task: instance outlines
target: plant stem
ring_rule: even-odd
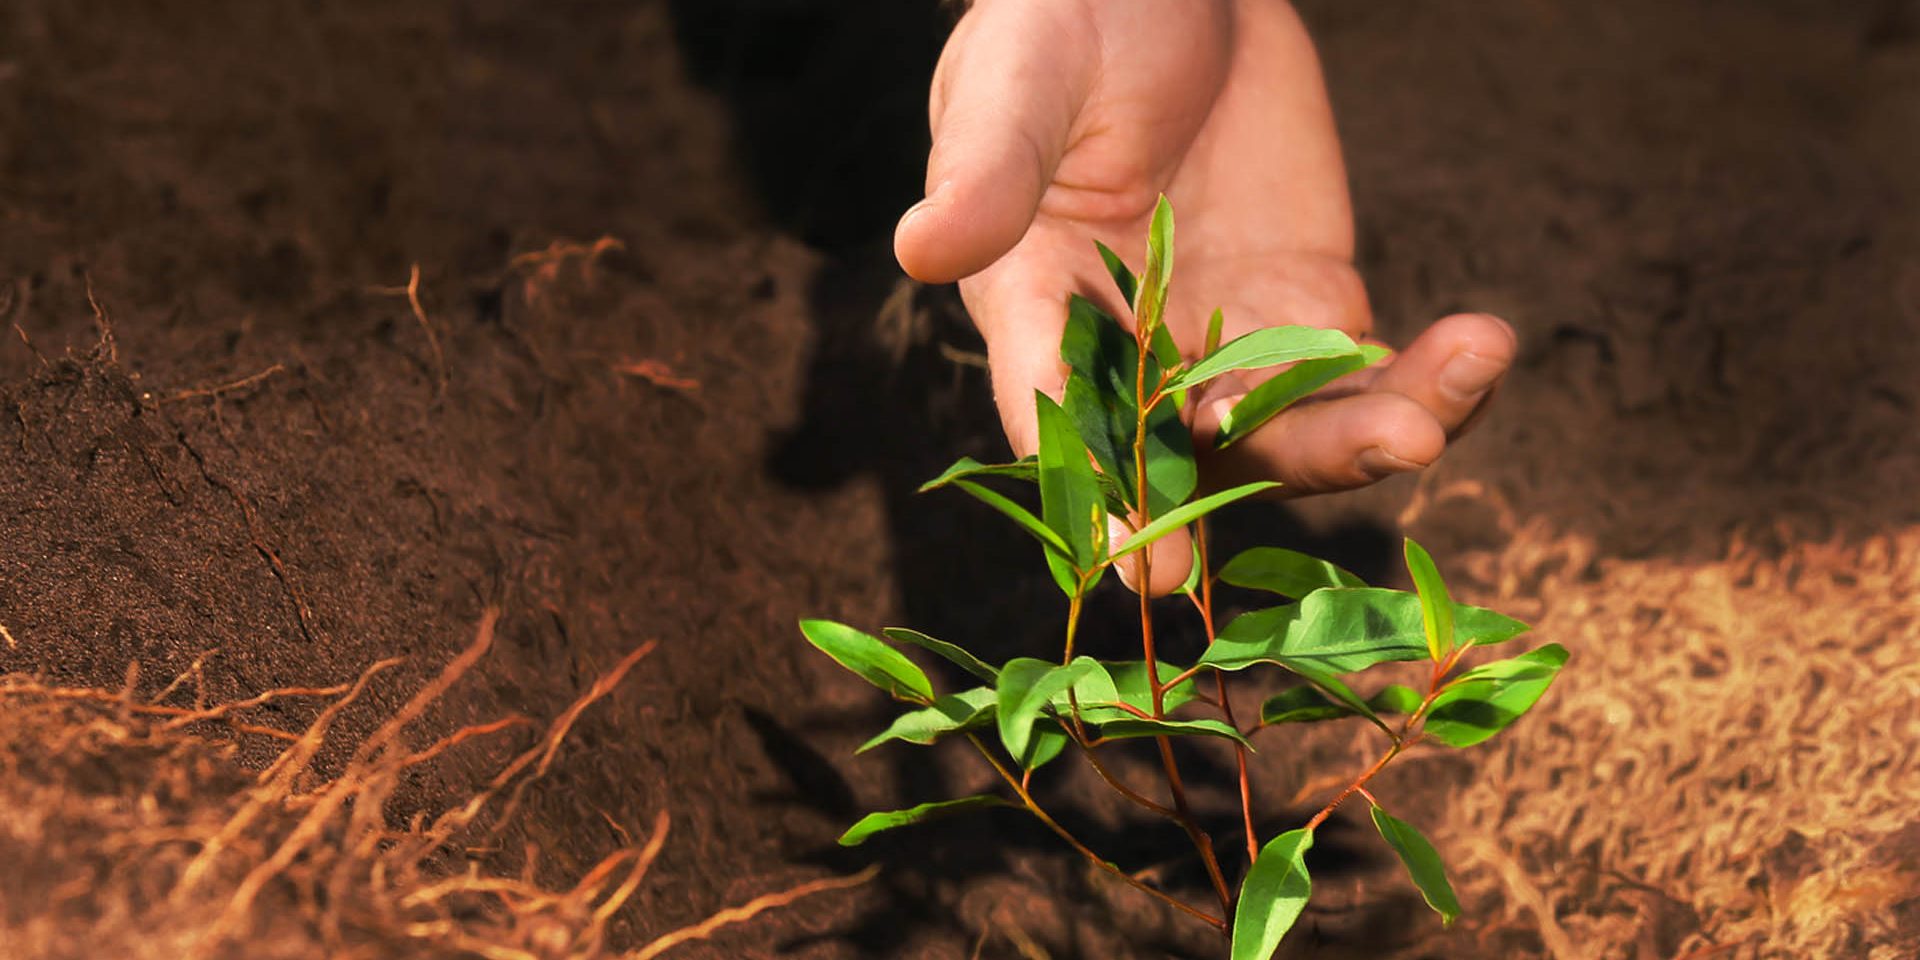
[[[1019,779],[1003,766],[976,736],[970,733],[966,736],[984,758],[1016,794],[1030,813],[1096,866],[1140,890],[1208,924],[1222,933],[1227,930],[1225,921],[1187,904],[1133,877],[1098,855],[1042,809]]]
[[[1147,365],[1151,356],[1150,329],[1160,317],[1139,317],[1136,326],[1136,421],[1133,447],[1137,502],[1136,506],[1142,528],[1152,521],[1145,444],[1148,417],[1154,405],[1149,402],[1146,384]],[[1157,736],[1156,741],[1177,819],[1200,854],[1224,913],[1231,913],[1232,897],[1213,849],[1211,839],[1194,821],[1169,737]],[[1159,680],[1151,607],[1151,548],[1138,551],[1137,582],[1143,654],[1150,693],[1153,719],[1165,719],[1164,687]]]
[[[1195,523],[1196,552],[1201,569],[1198,581],[1200,590],[1200,611],[1209,648],[1214,641],[1216,633],[1213,612],[1212,578],[1210,572],[1206,522],[1204,518]],[[1251,808],[1251,783],[1246,749],[1242,744],[1234,743],[1242,814],[1249,864],[1258,858],[1259,845]],[[1216,689],[1222,713],[1227,724],[1238,729],[1223,672],[1215,671]]]
[[[1081,616],[1085,591],[1083,577],[1082,584],[1071,597],[1065,633],[1063,664],[1070,663],[1073,658],[1077,628]]]
[[[1383,769],[1403,748],[1401,744],[1396,743],[1369,768],[1309,820],[1303,829],[1311,832],[1327,819],[1339,805],[1356,792],[1362,790],[1369,781]]]
[[[1157,815],[1176,821],[1178,817],[1177,812],[1150,799],[1119,782],[1102,762],[1092,748],[1090,740],[1080,739],[1079,741],[1090,763],[1096,771],[1110,787],[1131,801]]]
[[[1436,663],[1429,690],[1419,707],[1408,716],[1397,733],[1389,730],[1394,739],[1391,747],[1369,768],[1309,820],[1304,829],[1311,831],[1327,819],[1341,803],[1357,792],[1362,794],[1371,802],[1378,803],[1366,789],[1367,783],[1412,742],[1407,737],[1424,716],[1442,690],[1441,679],[1457,665],[1467,648],[1463,647],[1455,650],[1444,660]]]

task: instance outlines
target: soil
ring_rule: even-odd
[[[892,216],[915,197],[925,145],[923,93],[947,23],[933,4],[731,0],[292,4],[14,0],[0,19],[0,672],[182,708],[352,681],[379,659],[400,656],[334,724],[313,782],[355,772],[355,754],[501,610],[492,649],[404,733],[415,750],[469,726],[520,714],[535,723],[465,743],[392,783],[389,822],[457,807],[631,650],[658,646],[580,720],[493,842],[435,863],[567,887],[671,813],[659,860],[605,929],[614,948],[633,948],[751,897],[880,862],[880,879],[733,925],[673,957],[1214,957],[1216,942],[1092,876],[1047,834],[1008,812],[946,822],[847,852],[832,841],[858,813],[959,794],[986,783],[958,752],[850,751],[886,718],[886,705],[799,642],[796,617],[911,624],[1005,657],[1048,647],[1059,612],[1032,549],[968,504],[911,491],[956,456],[1001,453],[975,339],[950,292],[904,285],[886,250]],[[1920,949],[1920,843],[1909,799],[1919,787],[1920,397],[1920,8],[1910,2],[1553,5],[1493,0],[1472,7],[1309,1],[1351,164],[1368,289],[1389,340],[1455,308],[1512,318],[1524,352],[1492,415],[1428,475],[1317,502],[1243,510],[1240,536],[1306,548],[1391,584],[1402,525],[1434,550],[1464,596],[1529,618],[1576,657],[1538,714],[1486,749],[1402,765],[1378,789],[1448,853],[1469,914],[1445,931],[1352,819],[1335,819],[1318,845],[1316,900],[1285,955],[1448,957],[1910,956]],[[1174,889],[1205,896],[1179,841],[1071,781],[1045,794],[1093,844]],[[1333,726],[1259,758],[1275,830],[1318,804],[1310,773],[1365,763],[1357,731]],[[168,752],[208,791],[240,791],[285,745],[207,722],[208,749]],[[34,914],[97,916],[55,876],[0,884],[0,942]],[[114,796],[158,778],[151,754],[59,774],[73,795]],[[299,732],[327,701],[288,697],[248,713],[251,723]],[[1115,593],[1093,615],[1090,644],[1125,650],[1125,606]],[[1199,808],[1228,837],[1233,798],[1202,789]],[[106,821],[45,817],[64,845]],[[1218,780],[1219,756],[1193,754],[1193,780]],[[91,737],[121,714],[60,719]],[[0,852],[29,836],[14,817]]]

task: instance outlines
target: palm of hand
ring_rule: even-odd
[[[1338,144],[1312,44],[1290,8],[1268,0],[1025,0],[1013,4],[984,0],[955,30],[935,79],[929,197],[903,218],[895,247],[908,273],[935,282],[955,280],[986,341],[1003,424],[1018,455],[1034,451],[1033,390],[1057,396],[1064,374],[1057,352],[1069,288],[1119,308],[1090,240],[1103,240],[1136,267],[1144,257],[1145,226],[1158,195],[1169,194],[1180,212],[1179,265],[1167,322],[1181,348],[1197,352],[1211,308],[1224,308],[1228,338],[1268,325],[1291,323],[1341,329],[1358,338],[1372,329],[1365,293],[1351,264],[1353,229]],[[1491,316],[1461,315],[1438,322],[1389,364],[1348,379],[1332,399],[1292,409],[1229,451],[1203,461],[1204,482],[1214,485],[1277,477],[1295,495],[1351,488],[1431,463],[1476,410],[1513,357],[1513,334]],[[1221,414],[1254,383],[1228,376],[1191,404],[1197,434],[1209,437]],[[1184,547],[1172,542],[1154,564],[1155,590],[1169,589],[1184,577]]]

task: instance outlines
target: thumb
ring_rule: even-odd
[[[924,283],[948,283],[981,271],[1012,249],[1024,236],[1064,154],[1075,121],[1091,87],[1098,62],[1099,40],[1087,19],[1061,13],[1062,4],[984,3],[964,17],[947,44],[934,80],[930,109],[933,143],[928,163],[927,196],[903,215],[895,234],[895,254],[905,272]]]

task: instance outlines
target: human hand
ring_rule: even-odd
[[[925,199],[904,214],[896,231],[895,254],[909,275],[929,283],[955,282],[986,343],[1001,418],[1016,456],[1036,450],[1035,389],[1058,397],[1066,374],[1059,355],[1067,287],[1095,299],[1117,317],[1128,318],[1090,241],[1101,240],[1137,267],[1143,261],[1145,228],[1160,193],[1180,211],[1177,274],[1165,320],[1182,351],[1198,353],[1213,306],[1225,309],[1224,341],[1267,325],[1293,324],[1337,328],[1362,339],[1373,327],[1365,291],[1353,267],[1353,227],[1342,162],[1316,55],[1298,15],[1283,0],[979,0],[950,37],[935,75],[930,106],[933,140]],[[1397,355],[1292,408],[1225,451],[1206,453],[1223,414],[1265,376],[1221,377],[1189,402],[1205,487],[1276,478],[1290,496],[1350,489],[1431,464],[1472,418],[1512,361],[1517,344],[1508,325],[1490,316],[1464,313],[1437,321]],[[1186,579],[1190,554],[1184,538],[1169,537],[1152,547],[1149,591],[1167,593]]]

